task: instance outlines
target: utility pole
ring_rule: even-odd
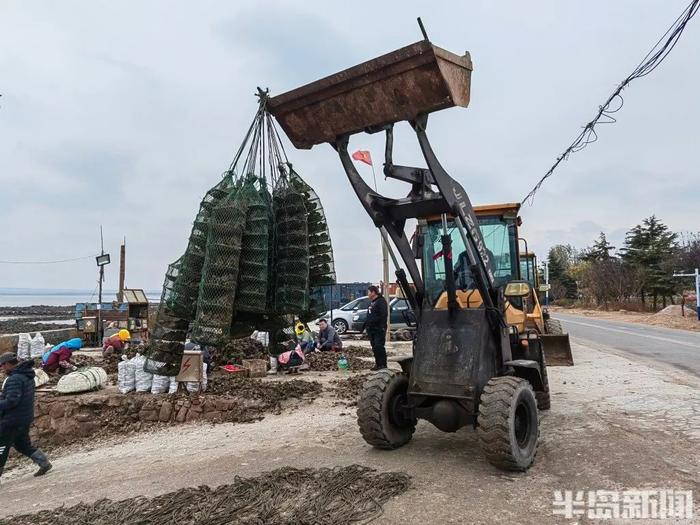
[[[386,338],[386,342],[390,342],[391,338],[391,312],[389,292],[389,259],[387,243],[383,235],[380,235],[380,238],[382,250],[382,279],[384,284],[382,290],[388,305],[387,315]],[[373,176],[375,191],[378,191],[377,184],[376,175],[373,163],[370,163]]]
[[[120,248],[120,258],[119,281],[119,287],[118,291],[117,300],[119,303],[123,303],[124,299],[125,277],[125,256],[126,251],[125,247],[126,243],[125,238]]]
[[[680,273],[682,274],[674,273],[672,277],[695,277],[696,297],[696,311],[698,320],[700,321],[700,272],[697,267],[693,273]]]
[[[102,226],[100,226],[101,254],[95,258],[99,269],[99,274],[98,287],[99,291],[98,295],[97,314],[97,344],[101,346],[103,335],[101,311],[102,303],[102,295],[103,289],[102,287],[104,279],[104,267],[110,263],[110,255],[105,253],[104,250],[103,233]]]
[[[380,238],[382,249],[382,280],[383,282],[382,291],[388,304],[389,302],[389,253],[386,238],[382,235]],[[378,191],[376,174],[371,155],[369,151],[357,150],[351,157],[355,159],[371,166],[375,191]],[[386,332],[386,341],[389,342],[391,338],[390,334],[391,322],[391,310],[389,307],[388,310]]]
[[[97,343],[98,347],[102,341],[103,335],[103,331],[101,315],[102,298],[104,275],[104,265],[99,265],[99,278],[98,285],[99,289],[98,296],[98,304],[97,308],[98,312],[98,322],[97,327],[98,339]],[[102,226],[100,226],[101,252],[101,256],[103,256],[104,252],[103,233]]]

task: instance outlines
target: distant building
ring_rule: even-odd
[[[367,288],[373,283],[367,282],[354,282],[352,283],[339,283],[332,285],[322,287],[322,293],[324,302],[327,308],[335,309],[359,297],[366,296]]]

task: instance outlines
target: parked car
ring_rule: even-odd
[[[366,296],[356,299],[336,309],[332,310],[333,315],[333,319],[330,324],[334,327],[338,334],[343,334],[351,329],[353,320],[353,316],[360,312],[366,312],[371,300]],[[320,319],[325,319],[328,321],[330,318],[331,311],[326,311],[319,318],[309,325],[313,331],[314,327],[317,331],[317,324]]]
[[[406,299],[396,297],[390,299],[389,305],[390,311],[390,327],[392,330],[401,328],[405,328],[415,326],[416,322],[416,318],[414,313],[411,309]],[[353,331],[360,332],[364,331],[367,314],[367,308],[354,314],[351,327]]]

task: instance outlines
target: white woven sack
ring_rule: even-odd
[[[208,365],[207,363],[203,363],[203,367],[201,383],[201,392],[205,392],[207,388],[208,380],[207,375]]]
[[[42,356],[45,350],[45,340],[41,333],[37,332],[30,342],[30,354],[31,358],[36,358]]]
[[[153,377],[151,389],[151,393],[155,394],[159,394],[168,392],[170,384],[170,377],[161,375],[153,375]]]
[[[31,338],[29,334],[25,333],[20,333],[18,337],[17,356],[19,360],[27,360],[30,356],[30,352]]]
[[[152,386],[153,374],[144,371],[145,357],[139,354],[130,360],[130,364],[133,368],[135,376],[135,388],[136,392],[150,392]]]
[[[125,394],[134,390],[135,388],[135,370],[125,358],[118,363],[118,373],[117,382],[120,393]]]
[[[72,372],[60,378],[56,388],[57,392],[65,394],[84,392],[101,388],[108,380],[108,376],[104,369],[97,367],[89,367],[80,371]]]
[[[206,363],[202,363],[202,367],[200,367],[200,374],[199,372],[200,381],[190,381],[186,382],[186,388],[189,393],[197,393],[203,391],[206,385],[202,386],[202,368],[206,369]]]
[[[50,379],[47,373],[42,369],[34,369],[35,375],[34,379],[35,387],[39,387],[49,382]]]

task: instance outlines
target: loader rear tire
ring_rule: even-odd
[[[545,320],[545,333],[553,335],[563,335],[564,333],[563,328],[560,320],[550,318]]]
[[[410,441],[415,430],[416,419],[406,418],[398,408],[400,404],[407,403],[408,378],[405,374],[386,369],[382,369],[371,375],[365,383],[358,404],[357,414],[360,431],[365,441],[376,448],[390,450],[398,448]]]
[[[500,469],[512,471],[525,471],[533,464],[536,455],[539,437],[539,425],[537,403],[535,395],[529,382],[522,378],[510,376],[492,378],[486,385],[481,395],[478,419],[478,433],[481,449],[489,462]]]

